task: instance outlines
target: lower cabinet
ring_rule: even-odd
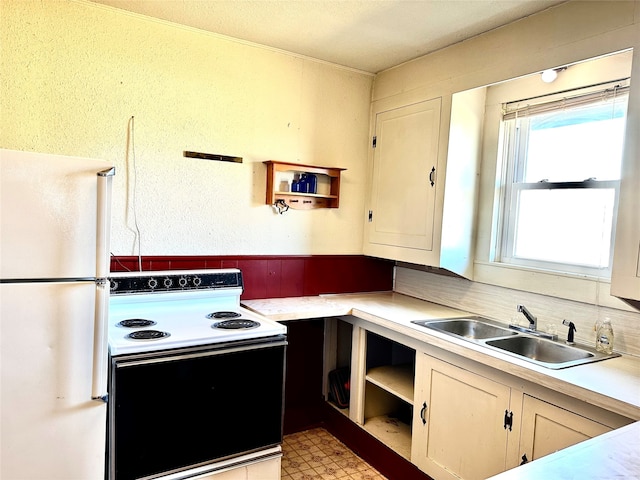
[[[531,461],[596,436],[611,431],[610,427],[552,404],[527,395],[524,396],[520,448],[522,455],[522,461]]]
[[[454,478],[483,479],[509,469],[507,454],[517,448],[518,428],[514,429],[510,387],[424,354],[419,354],[416,363],[416,379],[415,410],[413,424],[412,461],[425,472],[436,479]]]
[[[352,317],[342,317],[327,323],[333,327],[325,332],[325,373],[340,367],[350,369],[350,395],[348,407],[340,409],[350,419],[435,480],[483,479],[630,423],[630,419],[455,355],[443,351],[391,331],[388,339],[378,327],[376,333],[370,331],[367,323]]]
[[[317,425],[322,421],[323,397],[323,386],[322,381],[323,363],[324,319],[305,319],[286,322],[288,343],[286,359],[285,397],[283,430],[285,435],[291,433],[302,431]]]

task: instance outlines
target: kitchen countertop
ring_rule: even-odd
[[[416,320],[458,317],[473,314],[392,292],[373,293],[347,294],[242,301],[243,306],[274,320],[280,321],[348,315],[354,316],[486,365],[636,420],[640,420],[640,359],[628,355],[560,370],[551,370],[446,334],[426,329],[410,322]],[[503,480],[537,478],[594,478],[640,478],[640,422],[630,425],[539,459],[514,472],[508,471],[493,478]]]
[[[634,423],[572,446],[492,477],[489,480],[534,480],[547,479],[580,480],[596,479],[601,480],[624,479],[640,479],[640,422]]]

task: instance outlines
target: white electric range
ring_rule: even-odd
[[[110,354],[114,356],[123,354],[147,352],[286,334],[286,327],[240,306],[240,297],[243,291],[243,279],[240,269],[217,269],[213,270],[202,270],[113,273],[110,278],[110,290],[108,332]]]
[[[266,480],[279,480],[280,463],[283,429],[285,363],[287,343],[285,326],[241,307],[240,299],[243,289],[242,271],[236,269],[114,273],[110,278],[111,291],[108,320],[109,356],[108,417],[108,480],[183,480],[221,472],[234,472],[233,478],[246,478],[246,470],[257,463],[273,465]]]

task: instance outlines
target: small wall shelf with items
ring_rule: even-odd
[[[264,162],[267,166],[267,177],[266,204],[275,206],[281,214],[289,208],[303,210],[321,208],[339,208],[340,175],[344,168],[322,167],[269,160]]]

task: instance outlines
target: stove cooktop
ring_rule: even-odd
[[[240,298],[242,291],[242,275],[238,269],[215,270],[114,273],[111,278],[111,294],[109,302],[108,333],[111,356],[139,353],[252,339],[287,334],[285,326],[241,307]]]

